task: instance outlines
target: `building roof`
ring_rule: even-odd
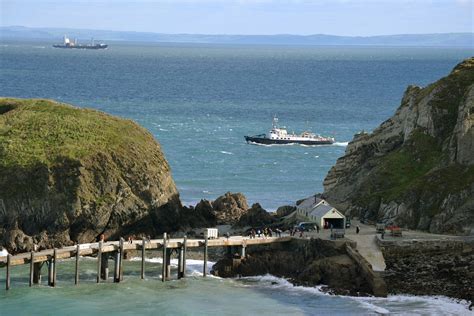
[[[322,217],[327,213],[333,209],[334,209],[332,206],[323,204],[319,204],[321,205],[318,205],[314,208],[311,210],[310,215],[316,217]]]
[[[318,198],[313,195],[314,196],[311,196],[302,201],[297,207],[297,208],[302,209],[310,209],[314,207],[314,206],[324,200]]]

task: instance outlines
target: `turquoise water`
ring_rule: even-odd
[[[62,261],[58,266],[58,286],[54,288],[43,285],[28,288],[28,272],[27,266],[15,267],[13,271],[12,288],[9,292],[0,289],[0,315],[55,315],[62,314],[101,315],[105,314],[122,315],[134,314],[139,315],[348,315],[405,314],[405,313],[429,315],[464,315],[467,311],[465,301],[460,304],[446,298],[433,297],[393,296],[385,299],[375,298],[352,298],[326,295],[317,288],[294,287],[285,280],[270,276],[266,276],[238,279],[222,279],[214,277],[202,278],[202,261],[190,260],[187,267],[188,278],[162,283],[160,279],[161,265],[158,260],[151,259],[146,262],[146,280],[140,280],[140,261],[125,262],[124,280],[121,284],[107,283],[95,284],[96,263],[95,259],[81,259],[80,267],[81,277],[79,286],[74,286],[74,261]],[[172,277],[176,276],[176,261],[172,268]],[[3,285],[4,279],[0,278]]]
[[[394,113],[408,84],[426,85],[447,74],[458,62],[473,53],[468,49],[426,48],[329,47],[287,47],[148,44],[111,43],[110,49],[103,51],[54,50],[48,43],[4,43],[0,47],[0,96],[50,98],[82,106],[92,107],[119,116],[132,119],[149,129],[159,140],[168,159],[183,201],[188,204],[203,198],[212,199],[228,191],[243,192],[251,202],[260,202],[264,208],[271,210],[322,190],[322,181],[329,169],[344,152],[346,144],[357,131],[373,129]],[[147,280],[138,280],[138,262],[127,262],[124,284],[95,284],[95,262],[85,258],[81,264],[81,285],[73,287],[72,263],[60,263],[57,288],[39,287],[27,288],[28,267],[14,267],[13,289],[8,292],[0,290],[0,315],[113,314],[206,315],[315,315],[409,313],[418,314],[461,315],[466,313],[466,306],[444,298],[426,297],[392,296],[386,299],[328,296],[315,288],[293,287],[287,281],[270,276],[233,280],[199,277],[200,261],[190,266],[191,277],[184,280],[161,283],[159,279],[160,264],[154,259],[149,262]],[[337,137],[336,145],[315,147],[291,146],[259,146],[245,144],[243,135],[267,132],[274,114],[279,116],[281,123],[297,133],[305,129]],[[4,269],[0,273],[0,284],[4,284]]]

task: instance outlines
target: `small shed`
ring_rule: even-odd
[[[336,209],[330,205],[320,203],[311,210],[308,217],[312,220],[316,222],[320,225],[320,228],[324,228],[345,229],[345,216],[340,212]]]

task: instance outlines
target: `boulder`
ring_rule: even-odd
[[[219,197],[212,203],[212,207],[217,220],[217,224],[228,224],[233,225],[237,223],[242,215],[248,210],[248,206],[247,201],[245,197],[242,193],[234,193],[228,192]]]
[[[259,203],[255,203],[254,205],[243,214],[241,216],[239,220],[235,226],[240,227],[250,226],[253,227],[258,227],[265,226],[274,222],[274,218],[264,209],[263,209]]]

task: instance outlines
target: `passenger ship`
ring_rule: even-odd
[[[267,145],[274,144],[292,144],[315,145],[324,145],[333,144],[336,140],[332,137],[326,137],[306,131],[298,135],[294,133],[290,134],[287,132],[286,128],[282,127],[278,127],[278,119],[276,116],[273,118],[272,129],[266,134],[262,134],[251,136],[245,136],[246,143],[267,144]]]

